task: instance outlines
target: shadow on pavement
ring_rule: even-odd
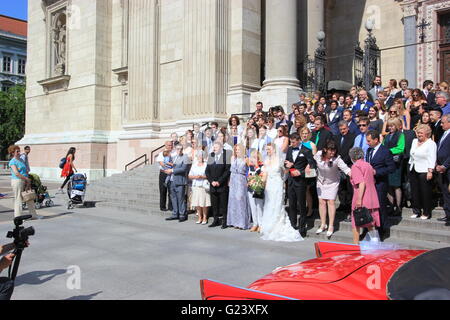
[[[49,281],[58,276],[66,273],[68,271],[65,269],[54,269],[56,270],[46,271],[36,271],[21,275],[16,278],[15,282],[15,286],[17,287],[24,284],[33,285],[39,285]]]
[[[88,295],[86,295],[74,296],[63,300],[90,300],[94,298],[98,295],[104,292],[102,291],[101,291]]]

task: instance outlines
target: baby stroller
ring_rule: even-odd
[[[83,204],[87,183],[87,178],[85,174],[74,174],[71,178],[68,184],[67,190],[69,198],[68,206],[67,209],[73,209],[75,204]]]
[[[35,206],[36,209],[39,209],[45,205],[47,207],[52,207],[54,204],[47,190],[47,187],[42,185],[39,175],[31,173],[29,176],[31,183],[31,189],[35,191],[36,195]],[[26,204],[24,203],[23,202],[22,207],[24,209],[26,208]]]

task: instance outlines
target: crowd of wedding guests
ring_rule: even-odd
[[[292,105],[289,111],[277,105],[266,111],[262,103],[258,103],[253,114],[244,117],[232,116],[226,125],[213,122],[206,127],[196,124],[181,137],[174,133],[157,159],[160,167],[160,210],[173,212],[169,220],[186,221],[189,213],[197,212],[197,224],[207,225],[209,216],[213,218],[212,227],[233,227],[254,232],[260,231],[264,207],[264,192],[257,192],[252,186],[252,176],[262,176],[264,181],[265,164],[273,153],[277,153],[284,171],[285,191],[285,204],[289,204],[288,214],[293,228],[298,229],[302,237],[306,235],[305,219],[319,212],[321,227],[314,232],[319,234],[327,231],[327,236],[332,237],[337,210],[347,215],[347,221],[352,221],[355,243],[361,238],[360,226],[356,226],[352,217],[353,209],[366,207],[373,216],[373,224],[362,227],[374,238],[378,238],[374,228],[378,230],[381,240],[389,236],[389,216],[400,216],[404,207],[411,207],[414,213],[412,218],[431,219],[434,207],[443,206],[446,216],[437,220],[450,224],[449,170],[450,164],[450,100],[449,85],[444,82],[436,85],[431,81],[425,81],[421,90],[409,88],[408,80],[391,80],[384,88],[380,77],[376,77],[371,90],[352,87],[348,94],[335,93],[327,97],[318,92],[310,97],[301,93],[298,102]],[[298,187],[291,192],[288,185],[292,182]],[[338,197],[340,206],[335,208]]]

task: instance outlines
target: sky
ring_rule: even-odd
[[[0,0],[0,14],[24,20],[27,20],[28,16],[27,11],[27,0]],[[40,1],[38,0],[28,0],[31,1]]]

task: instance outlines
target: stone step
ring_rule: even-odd
[[[445,224],[441,224],[443,228],[438,230],[434,229],[428,229],[427,224],[423,224],[415,227],[410,227],[399,225],[391,226],[390,231],[391,236],[395,238],[421,240],[446,243],[450,245],[450,228],[445,226]],[[341,222],[335,225],[335,231],[352,232],[352,224],[349,222]],[[321,222],[315,219],[314,224],[314,232],[321,226]]]
[[[400,248],[413,249],[420,249],[431,250],[435,249],[448,247],[450,245],[447,243],[442,243],[431,241],[408,239],[399,238],[392,236],[384,241],[384,242],[388,244],[399,244]],[[308,231],[308,238],[313,239],[324,241],[339,242],[344,243],[353,244],[353,236],[351,232],[345,231],[339,231],[333,234],[329,240],[326,236],[326,232],[316,236],[314,229]]]

